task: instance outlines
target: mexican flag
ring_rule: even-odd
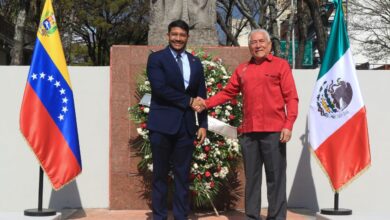
[[[313,93],[310,106],[308,119],[309,123],[309,141],[314,153],[328,177],[331,183],[333,190],[337,192],[361,173],[369,166],[371,161],[368,131],[366,116],[366,109],[362,98],[357,79],[355,67],[350,47],[342,9],[342,0],[333,0],[336,7],[335,16],[325,54]]]

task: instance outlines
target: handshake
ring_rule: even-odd
[[[199,113],[200,113],[204,110],[208,108],[207,107],[204,99],[200,97],[195,97],[197,98],[193,98],[191,105],[191,108],[195,111]]]

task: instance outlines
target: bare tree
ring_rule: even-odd
[[[307,5],[304,0],[297,0],[297,17],[298,23],[297,21],[298,27],[299,42],[298,49],[296,59],[296,68],[298,69],[302,68],[304,53],[306,41],[307,41],[308,27],[311,21],[310,18],[310,11]]]
[[[361,49],[357,51],[368,57],[370,61],[378,62],[379,61],[386,62],[390,61],[390,1],[378,0],[363,1],[359,0],[349,0],[349,27],[350,37],[359,43]]]
[[[278,4],[278,2],[286,2],[286,0],[282,1],[272,0],[257,0],[253,1],[245,0],[218,0],[217,3],[218,10],[217,15],[217,21],[221,29],[226,36],[226,45],[230,45],[239,46],[237,39],[243,29],[249,26],[250,29],[254,29],[261,28],[266,29],[270,33],[273,44],[274,54],[279,56],[280,52],[280,38],[278,22],[279,17],[287,7],[285,4]],[[283,5],[283,7],[279,6]]]
[[[326,26],[323,24],[328,21],[327,20],[327,16],[325,16],[323,12],[322,14],[320,10],[320,5],[318,1],[316,0],[305,0],[310,10],[311,16],[314,26],[316,35],[317,47],[321,59],[322,61],[325,54],[326,45],[327,41],[327,35]]]
[[[230,0],[218,0],[217,3],[218,8],[217,13],[217,22],[226,36],[226,39],[224,43],[222,41],[221,43],[228,46],[231,45],[236,46],[240,46],[237,40],[237,38],[239,35],[243,27],[244,28],[245,27],[242,23],[243,19],[237,19],[234,21],[239,21],[239,26],[236,30],[233,26],[233,23],[235,23],[234,26],[237,26],[237,22],[233,22],[233,13],[234,7],[235,9],[236,0],[228,1]]]

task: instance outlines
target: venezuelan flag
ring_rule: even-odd
[[[59,189],[74,179],[82,170],[74,102],[72,89],[59,33],[55,18],[51,0],[46,0],[42,15],[40,21],[32,60],[25,89],[20,115],[20,129],[36,156],[45,172],[49,178],[55,190]]]

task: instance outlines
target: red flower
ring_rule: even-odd
[[[233,99],[229,102],[233,105],[237,105],[238,103],[239,102],[235,99]]]
[[[144,129],[148,126],[147,125],[146,123],[141,123],[141,128]]]
[[[206,170],[205,175],[207,178],[211,176],[211,174],[208,170],[207,172]]]
[[[210,149],[210,145],[209,147],[208,145],[204,147],[204,150],[206,153],[210,151],[211,147]]]
[[[215,118],[216,116],[216,111],[215,113],[214,111],[210,113],[211,116]]]
[[[218,141],[218,145],[221,146],[223,146],[225,144],[224,141]]]
[[[210,183],[210,187],[213,188],[214,188],[215,184],[214,181],[211,181]]]
[[[195,56],[195,51],[192,51],[191,54]]]
[[[215,68],[212,66],[208,66],[207,69],[209,70],[213,70]]]
[[[194,146],[197,146],[198,144],[198,142],[196,140],[193,142]]]
[[[232,120],[236,117],[233,115],[229,115],[229,119]]]
[[[221,83],[218,83],[217,86],[218,89],[222,89],[223,87]]]
[[[190,173],[189,178],[191,181],[195,179],[196,176],[194,175],[196,174]]]
[[[208,58],[208,54],[206,52],[203,56],[203,59],[207,59]]]
[[[221,171],[221,165],[218,165],[216,169],[216,171],[219,171],[217,172]]]
[[[218,57],[214,57],[213,61],[216,62],[220,61],[220,58]]]
[[[197,179],[199,180],[203,179],[202,178],[201,174],[197,174]]]
[[[144,110],[144,106],[140,106],[139,108],[142,112]]]
[[[212,90],[211,87],[207,87],[207,91],[209,94]]]

